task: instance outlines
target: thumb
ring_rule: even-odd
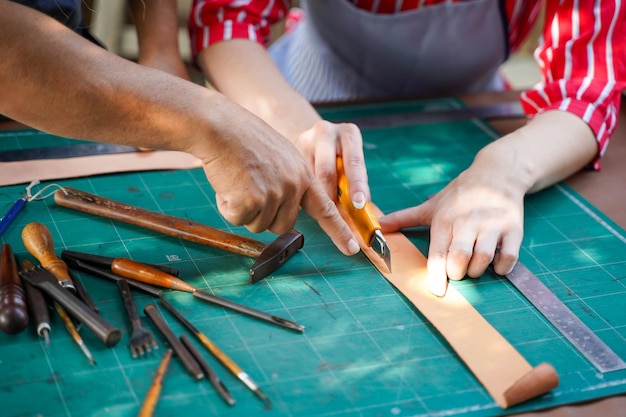
[[[308,189],[304,194],[301,203],[302,209],[318,222],[321,227],[330,238],[338,249],[344,254],[350,256],[359,252],[360,250],[358,243],[346,222],[342,218],[334,202],[328,196],[319,181],[314,179]]]

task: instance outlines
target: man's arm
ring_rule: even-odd
[[[284,78],[266,51],[265,46],[270,37],[270,26],[285,18],[288,9],[284,2],[256,0],[228,4],[197,0],[194,4],[190,18],[191,42],[198,63],[205,75],[217,89],[260,117],[295,144],[323,184],[329,196],[336,199],[337,189],[337,178],[336,161],[338,155],[343,157],[353,203],[359,208],[370,198],[364,158],[361,133],[354,124],[334,124],[323,120],[307,100],[295,91]]]
[[[0,113],[38,129],[61,136],[160,149],[169,149],[189,152],[202,160],[207,178],[215,190],[219,211],[232,224],[243,225],[256,232],[267,230],[282,234],[294,226],[300,206],[317,221],[344,254],[358,253],[358,245],[349,229],[294,146],[262,121],[220,94],[163,72],[144,67],[118,57],[92,44],[45,15],[13,2],[0,0]]]

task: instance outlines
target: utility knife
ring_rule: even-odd
[[[359,209],[355,208],[350,197],[348,180],[344,171],[342,157],[337,157],[338,189],[339,202],[353,221],[354,225],[365,243],[375,251],[384,261],[391,273],[391,258],[389,248],[386,240],[381,230],[380,224],[372,208],[371,204],[368,201],[363,208]]]

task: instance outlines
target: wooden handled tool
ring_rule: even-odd
[[[357,209],[353,204],[350,197],[348,180],[345,174],[342,157],[337,157],[337,163],[338,185],[338,196],[340,204],[352,220],[355,227],[364,242],[375,251],[385,262],[387,267],[391,272],[391,262],[390,251],[386,241],[381,231],[381,227],[370,203],[366,202],[363,208]]]
[[[164,298],[160,298],[160,302],[185,328],[195,335],[202,344],[215,358],[219,360],[228,371],[242,382],[254,393],[262,400],[267,408],[271,408],[271,401],[267,396],[244,370],[228,356],[204,334],[198,330],[195,326],[168,302]],[[226,395],[224,399],[231,404]]]
[[[192,292],[197,291],[195,287],[178,278],[163,272],[147,265],[124,258],[115,258],[111,264],[111,270],[116,274],[122,277],[142,282],[156,286],[173,289],[186,292]]]
[[[59,285],[55,277],[46,269],[39,267],[21,271],[20,274],[23,279],[44,292],[65,309],[75,318],[88,327],[102,341],[109,347],[116,345],[121,340],[121,331],[110,324],[92,310],[82,301],[72,293]]]
[[[28,325],[29,320],[27,300],[25,292],[19,277],[15,258],[10,245],[3,244],[0,257],[0,329],[6,333],[11,334],[17,334],[24,330]]]
[[[148,229],[181,239],[252,257],[257,259],[250,270],[250,282],[256,282],[273,272],[284,263],[303,246],[304,238],[300,232],[294,231],[281,235],[270,245],[245,237],[229,233],[189,220],[150,211],[71,188],[65,187],[54,193],[54,200],[60,206],[116,220]]]
[[[37,222],[33,222],[26,225],[22,231],[22,239],[26,248],[40,263],[43,267],[52,273],[63,287],[75,293],[76,293],[76,288],[71,277],[67,266],[64,261],[59,258],[55,255],[53,240],[50,231],[44,224]]]
[[[228,405],[233,406],[236,402],[225,385],[209,364],[191,342],[187,336],[183,334],[178,338],[187,349],[197,362],[207,378],[220,396]]]
[[[173,352],[173,349],[168,349],[162,359],[160,363],[155,376],[137,417],[151,417],[156,407],[162,387],[164,378],[170,363]]]
[[[203,291],[193,286],[178,278],[165,273],[155,268],[124,258],[117,258],[111,263],[111,268],[114,273],[125,278],[139,281],[157,286],[193,293],[194,297],[202,300],[270,323],[291,330],[302,332],[305,330],[304,326],[289,320],[254,309],[214,295]]]

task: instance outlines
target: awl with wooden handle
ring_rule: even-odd
[[[249,316],[291,330],[302,332],[305,330],[304,326],[289,320],[239,304],[227,299],[210,294],[195,287],[176,277],[172,276],[157,269],[125,258],[116,258],[112,263],[111,270],[118,275],[131,280],[137,280],[149,284],[181,291],[192,293],[194,297],[202,300]]]
[[[275,241],[268,245],[256,240],[222,231],[193,221],[150,211],[65,186],[54,194],[54,201],[61,206],[119,221],[162,233],[177,238],[221,249],[250,257],[257,258],[250,270],[250,282],[256,282],[272,273],[283,264],[303,246],[304,240],[302,233],[294,230],[279,236]]]
[[[49,230],[44,224],[37,222],[31,222],[24,227],[22,231],[22,239],[25,246],[28,251],[32,255],[39,261],[42,266],[52,273],[63,287],[75,293],[77,292],[73,281],[71,277],[67,266],[64,261],[56,256],[54,250],[54,244]]]
[[[387,267],[391,273],[391,258],[388,244],[381,231],[381,227],[377,218],[373,211],[369,202],[366,202],[364,207],[360,209],[355,208],[350,197],[348,180],[345,174],[342,157],[337,157],[338,191],[338,195],[340,204],[352,220],[360,235],[364,242],[374,249],[379,256],[384,260]]]

